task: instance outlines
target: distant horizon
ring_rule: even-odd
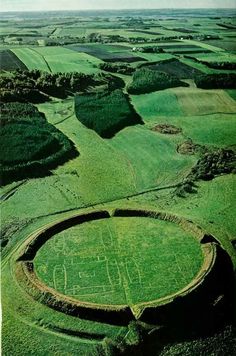
[[[164,8],[149,8],[145,7],[146,8],[106,8],[102,9],[100,8],[96,8],[92,9],[90,8],[84,9],[86,8],[80,9],[50,9],[42,10],[44,9],[28,10],[1,10],[0,8],[0,13],[15,13],[36,12],[63,12],[80,11],[84,12],[89,11],[93,12],[94,11],[101,11],[99,12],[108,11],[112,11],[116,12],[121,11],[127,11],[148,10],[146,11],[155,10],[192,10],[190,11],[199,10],[205,10],[203,11],[212,10],[228,10],[233,9],[231,10],[236,10],[236,7],[210,7],[208,8],[204,7],[188,8],[190,7]]]
[[[46,0],[38,0],[34,2],[30,0],[1,0],[0,7],[0,12],[37,12],[60,11],[106,11],[139,10],[162,10],[187,9],[191,10],[196,9],[236,9],[236,0],[168,0],[168,2],[165,0],[145,0],[145,2],[142,0],[119,0],[118,2],[115,0],[53,0],[50,1]]]

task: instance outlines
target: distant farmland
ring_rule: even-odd
[[[99,45],[90,44],[92,45],[83,45],[69,46],[69,48],[75,51],[82,52],[92,55],[104,61],[109,62],[114,62],[118,61],[125,62],[130,62],[143,61],[145,60],[138,55],[136,55],[132,54],[131,51],[130,47],[126,46],[116,45],[118,46],[110,45],[103,45],[97,44]]]

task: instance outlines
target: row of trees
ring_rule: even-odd
[[[210,68],[216,69],[231,70],[236,70],[236,63],[230,62],[213,62],[203,61],[201,60],[200,62],[205,65],[209,67]]]
[[[28,101],[34,103],[44,102],[50,100],[50,96],[62,98],[66,98],[67,96],[77,92],[85,91],[88,87],[100,85],[102,84],[107,85],[108,89],[114,90],[112,89],[123,87],[124,83],[121,78],[117,78],[108,74],[98,74],[100,75],[92,74],[90,75],[76,72],[68,73],[50,73],[37,70],[30,71],[26,70],[16,70],[11,77],[0,77],[0,94],[2,102],[9,102],[16,101],[23,102]]]
[[[134,72],[135,69],[128,65],[129,64],[119,63],[115,63],[117,64],[112,63],[108,63],[104,62],[99,65],[99,68],[102,70],[114,73],[116,73],[130,75]]]
[[[236,89],[236,74],[234,73],[224,73],[220,74],[204,74],[197,76],[196,75],[195,82],[197,86],[197,87],[205,89]]]
[[[1,93],[2,101],[31,101],[35,103],[45,101],[49,99],[48,96],[53,96],[63,98],[67,97],[68,93],[83,89],[93,84],[94,80],[93,75],[88,75],[81,73],[49,73],[36,70],[31,71],[23,70],[16,70],[11,77],[1,77],[0,80]]]

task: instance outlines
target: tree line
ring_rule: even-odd
[[[38,70],[34,70],[30,71],[26,70],[17,70],[11,74],[13,75],[8,77],[2,76],[0,78],[0,96],[2,102],[15,102],[13,101],[23,102],[42,103],[40,102],[50,101],[50,96],[61,98],[65,98],[69,95],[87,90],[91,86],[106,85],[109,90],[113,90],[124,86],[123,80],[108,74],[98,73],[100,74],[87,74],[75,72],[65,73],[50,73]]]

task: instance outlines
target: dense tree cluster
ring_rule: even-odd
[[[71,92],[82,90],[92,84],[94,81],[93,75],[88,75],[81,73],[49,73],[36,70],[29,71],[27,70],[16,70],[11,77],[6,77],[2,76],[0,79],[1,95],[1,100],[6,102],[15,101],[29,101],[34,103],[43,102],[49,100],[49,96],[64,98]]]
[[[38,111],[32,104],[20,103],[15,102],[11,103],[0,104],[3,114],[0,121],[1,141],[0,153],[1,171],[1,183],[6,184],[12,181],[30,177],[45,175],[51,169],[64,162],[71,157],[75,156],[76,152],[71,142],[58,130],[52,125],[47,122],[43,114]]]
[[[102,70],[114,73],[124,74],[129,75],[133,73],[135,69],[128,65],[123,63],[115,63],[117,64],[111,63],[104,63],[106,62],[99,64],[99,68]]]
[[[127,89],[130,94],[142,94],[164,89],[169,88],[180,86],[188,86],[186,83],[182,82],[175,76],[164,72],[159,71],[155,71],[149,68],[143,68],[139,69],[134,73],[132,82]]]
[[[198,161],[196,165],[192,170],[191,174],[195,180],[199,179],[208,180],[213,178],[218,175],[231,173],[232,172],[236,172],[236,154],[234,150],[228,149],[219,149],[212,152],[205,152],[202,156]]]
[[[30,120],[31,122],[35,120],[41,120],[45,121],[46,119],[43,113],[39,112],[37,108],[32,104],[30,103],[26,103],[16,102],[6,103],[0,102],[1,121],[1,125],[3,125],[9,122],[11,122],[21,120]]]
[[[236,87],[236,74],[234,73],[225,73],[221,74],[203,74],[196,77],[195,80],[197,87],[205,89],[235,89]]]
[[[115,90],[115,91],[96,94],[84,95],[78,95],[75,99],[75,109],[78,119],[87,127],[94,130],[102,137],[110,137],[120,130],[127,126],[138,124],[142,122],[141,118],[136,114],[132,106],[130,105],[128,97],[119,89]]]
[[[184,196],[186,192],[191,193],[196,191],[196,186],[194,182],[198,180],[210,180],[219,175],[227,174],[232,173],[236,173],[236,154],[235,150],[229,149],[218,149],[211,152],[206,150],[203,146],[202,148],[197,147],[197,149],[200,153],[202,150],[201,156],[196,165],[192,169],[190,173],[183,184],[178,187],[175,193],[180,196]]]

